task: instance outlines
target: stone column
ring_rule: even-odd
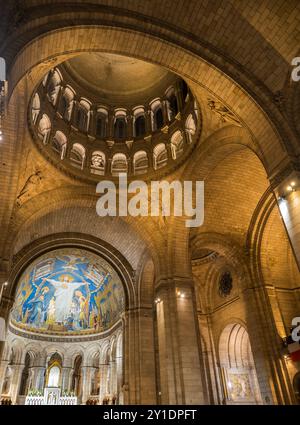
[[[116,357],[116,391],[117,395],[119,395],[122,387],[122,357]]]
[[[107,136],[109,140],[115,139],[114,138],[114,119],[115,117],[114,112],[113,110],[109,110],[108,121]]]
[[[108,369],[108,365],[106,364],[100,364],[100,381],[99,400],[100,404],[104,403],[103,402],[103,400],[107,393],[107,383]]]
[[[33,372],[33,377],[32,386],[33,388],[38,390],[43,391],[44,387],[45,375],[46,368],[43,366],[33,366],[31,368]]]
[[[89,366],[83,366],[82,369],[82,404],[86,404],[86,402],[88,399],[90,395],[91,389],[90,390],[91,384],[91,371]]]
[[[109,388],[109,392],[111,395],[115,395],[117,392],[117,383],[116,366],[116,362],[117,361],[114,360],[110,361],[110,377]]]
[[[69,122],[71,126],[76,127],[76,122],[78,106],[78,98],[75,96],[72,102],[73,102],[73,104],[70,118]]]
[[[0,369],[3,373],[2,361],[5,365],[4,374],[5,375],[6,366],[8,362],[6,362],[3,358],[4,351],[5,347],[6,337],[6,330],[9,317],[10,311],[13,305],[13,300],[5,296],[5,295],[8,290],[8,286],[1,286],[8,281],[7,274],[0,271],[0,287],[2,292],[0,302],[0,318],[4,320],[4,322],[2,322],[5,326],[4,332],[1,329],[1,333],[3,332],[2,339],[0,342]],[[5,376],[2,376],[0,371],[0,393],[1,394],[3,380]]]
[[[178,82],[176,82],[175,87],[175,95],[177,100],[178,106],[179,113],[180,112],[182,112],[184,107],[182,96],[180,85],[180,83]]]
[[[64,366],[62,369],[62,391],[70,391],[71,386],[72,368],[71,366]]]
[[[204,379],[200,356],[200,346],[199,335],[192,282],[186,281],[173,281],[169,282],[161,283],[156,293],[156,306],[157,328],[159,359],[160,382],[159,395],[161,404],[204,404],[207,400],[203,387]]]
[[[290,173],[284,172],[288,175],[285,178],[277,177],[273,183],[273,187],[279,179],[281,181],[274,190],[277,200],[280,213],[295,255],[299,270],[300,270],[300,172],[292,171]]]
[[[151,108],[147,110],[145,114],[146,126],[146,134],[147,136],[152,133],[152,123],[151,112],[152,114]]]
[[[203,361],[207,392],[208,394],[209,404],[221,404],[222,400],[222,386],[220,380],[220,373],[218,373],[218,366],[217,357],[213,340],[212,332],[211,317],[207,314],[202,314],[198,311],[198,320],[200,331]]]
[[[252,289],[248,288],[243,291],[242,298],[243,302],[247,309],[247,327],[257,375],[258,382],[263,404],[291,404],[295,402],[292,388],[288,378],[288,372],[282,356],[282,342],[277,331],[276,326],[267,294],[263,285]]]
[[[126,138],[129,140],[131,140],[133,137],[133,117],[130,113],[128,116],[127,114],[127,134]]]
[[[138,350],[139,374],[139,396],[137,400],[139,404],[157,404],[156,377],[155,352],[154,322],[154,316],[155,310],[153,309],[153,305],[148,305],[144,302],[142,307],[139,308],[138,313],[138,334],[139,346]]]
[[[168,124],[169,122],[168,109],[167,100],[168,99],[164,98],[161,103],[162,107],[163,118],[164,126]]]
[[[122,316],[124,357],[124,362],[123,371],[124,375],[122,392],[123,404],[138,404],[138,395],[140,390],[139,385],[139,381],[137,377],[141,369],[138,360],[139,348],[137,334],[136,335],[137,327],[138,313],[135,309],[125,311]]]
[[[5,341],[0,341],[0,362],[1,362],[4,350],[5,345]]]
[[[9,361],[8,359],[3,359],[0,363],[0,396],[2,392],[3,384],[5,377],[6,371]]]
[[[23,364],[18,364],[16,365],[12,365],[11,367],[13,371],[12,379],[11,384],[10,391],[10,395],[12,402],[12,404],[16,404],[19,393],[23,370],[25,365]]]

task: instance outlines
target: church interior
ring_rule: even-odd
[[[300,405],[300,345],[291,336],[300,312],[300,83],[293,77],[293,59],[300,56],[300,6],[298,1],[179,0],[149,1],[127,0],[33,0],[1,2],[0,51],[2,71],[0,90],[0,405]],[[152,181],[204,182],[204,216],[202,226],[187,227],[185,215],[165,214],[100,216],[96,212],[98,182],[108,181],[117,186],[120,174],[126,175],[129,182],[142,181],[149,187]]]

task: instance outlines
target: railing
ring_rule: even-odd
[[[77,405],[77,397],[70,396],[66,396],[64,397],[60,397],[59,400],[59,405]]]
[[[44,405],[44,396],[27,396],[25,401],[25,405]]]
[[[27,396],[25,401],[25,405],[45,405],[47,404],[44,396]],[[62,396],[64,397],[59,397],[57,405],[77,405],[77,397],[69,396]]]

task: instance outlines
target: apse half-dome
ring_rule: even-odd
[[[124,309],[124,292],[122,283],[117,273],[106,260],[90,252],[81,249],[65,248],[48,252],[33,262],[23,273],[19,280],[17,292],[10,319],[13,327],[29,332],[47,334],[68,335],[101,333],[109,329],[120,320],[120,316]]]

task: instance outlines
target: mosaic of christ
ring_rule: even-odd
[[[21,277],[11,318],[13,324],[28,330],[43,332],[100,332],[109,328],[120,318],[120,314],[124,309],[124,293],[121,281],[114,269],[103,259],[86,251],[68,248],[54,251],[42,256],[28,267]]]

